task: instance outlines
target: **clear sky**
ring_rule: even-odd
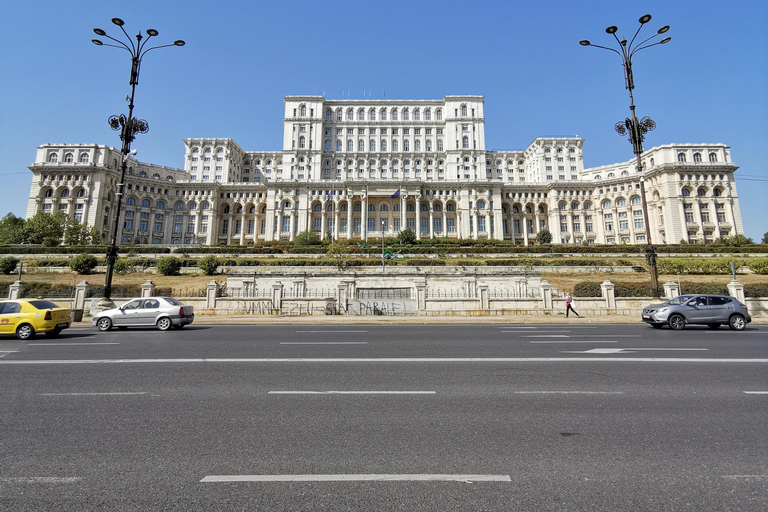
[[[187,46],[155,50],[144,57],[134,114],[150,123],[150,131],[133,141],[140,161],[182,168],[185,137],[233,138],[244,150],[280,150],[284,95],[323,95],[331,100],[348,98],[435,99],[448,95],[469,94],[485,96],[486,148],[522,150],[538,136],[578,136],[584,138],[585,168],[627,161],[633,157],[631,143],[614,133],[613,125],[630,114],[620,58],[611,52],[579,46],[581,38],[606,46],[617,44],[604,28],[616,24],[619,36],[632,37],[643,13],[654,17],[640,34],[650,36],[663,25],[670,25],[671,43],[642,51],[633,58],[638,117],[652,116],[658,127],[646,137],[645,149],[668,143],[724,143],[732,147],[732,159],[738,165],[737,184],[746,235],[759,241],[768,228],[765,203],[768,196],[768,144],[768,4],[763,0],[674,0],[633,2],[553,0],[546,2],[519,1],[391,0],[384,2],[345,1],[146,1],[24,0],[4,3],[0,45],[0,212],[25,216],[36,146],[46,143],[96,143],[120,147],[119,137],[107,124],[108,116],[126,112],[130,63],[127,51],[92,45],[93,28],[100,27],[115,37],[123,34],[109,20],[122,17],[129,35],[154,27],[159,45],[183,38]]]

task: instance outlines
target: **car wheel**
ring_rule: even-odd
[[[106,331],[110,330],[112,326],[112,320],[106,317],[102,317],[97,320],[97,326],[100,331]]]
[[[157,326],[159,330],[164,331],[165,331],[171,328],[173,324],[171,320],[170,319],[166,317],[161,317],[157,322]]]
[[[711,324],[707,324],[709,329],[717,329],[721,326],[720,325],[719,323],[709,323]]]
[[[744,330],[746,326],[745,318],[742,315],[737,314],[730,316],[729,323],[729,327],[733,330]]]
[[[50,331],[48,331],[44,334],[49,337],[54,337],[52,338],[58,337],[62,330],[62,329],[57,327]]]
[[[663,324],[657,323],[653,323],[649,325],[655,329],[661,329],[663,326]]]
[[[668,321],[670,327],[675,330],[682,330],[685,326],[685,319],[682,315],[676,314],[670,317]]]
[[[35,335],[35,331],[33,327],[29,324],[21,324],[16,330],[16,335],[18,339],[23,340],[27,340],[33,338]]]

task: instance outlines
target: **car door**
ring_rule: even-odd
[[[137,311],[137,325],[154,325],[159,311],[160,304],[158,299],[153,298],[145,299]]]
[[[16,328],[20,320],[22,307],[20,303],[13,301],[8,301],[6,302],[0,303],[0,308],[3,308],[0,312],[0,333],[7,334],[15,333]]]
[[[697,296],[688,301],[686,309],[687,322],[690,323],[704,324],[709,322],[711,318],[711,314],[708,303],[708,298],[705,296]]]
[[[119,308],[119,313],[117,313],[112,316],[113,324],[116,326],[129,326],[136,325],[138,321],[139,306],[140,307],[144,299],[133,299]]]
[[[730,315],[734,308],[732,303],[732,299],[726,297],[716,296],[709,296],[709,306],[712,323],[728,323]]]

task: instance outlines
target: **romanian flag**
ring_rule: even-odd
[[[366,187],[365,195],[362,197],[361,201],[363,202],[367,199],[368,193],[368,188]]]

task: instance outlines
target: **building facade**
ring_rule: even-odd
[[[537,138],[523,151],[488,151],[485,146],[483,96],[447,96],[441,100],[328,100],[320,96],[289,96],[284,98],[283,149],[275,151],[246,151],[230,138],[186,138],[184,170],[142,163],[129,156],[118,238],[120,244],[251,244],[274,240],[291,240],[302,231],[314,230],[324,237],[363,239],[393,236],[409,228],[420,238],[507,239],[523,245],[531,244],[540,230],[549,230],[555,243],[646,244],[650,233],[653,243],[702,243],[743,232],[730,148],[723,144],[667,144],[643,152],[643,169],[637,170],[636,160],[584,170],[581,138]],[[116,148],[92,144],[46,144],[37,148],[26,218],[39,212],[61,211],[108,234],[113,224],[122,155]],[[644,225],[640,180],[644,180],[650,227]]]

